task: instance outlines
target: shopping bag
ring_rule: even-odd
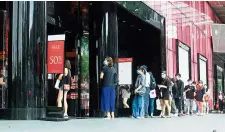
[[[158,110],[162,110],[161,106],[160,99],[157,99],[156,102],[156,109]]]
[[[60,80],[57,79],[54,87],[57,89],[59,89]]]
[[[150,98],[156,98],[156,93],[155,89],[151,90],[150,89],[150,94],[149,92]]]

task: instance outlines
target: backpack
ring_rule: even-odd
[[[152,90],[156,88],[156,83],[155,79],[152,74],[153,73],[150,73],[149,72],[151,81],[150,90]]]

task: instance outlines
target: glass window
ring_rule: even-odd
[[[199,70],[200,74],[199,77],[200,75],[200,80],[204,81],[203,82],[203,84],[207,84],[207,72],[206,74],[207,70],[207,66],[206,63],[207,59],[200,55],[199,60],[199,68],[200,72]]]
[[[183,83],[187,83],[187,79],[188,80],[190,76],[190,72],[188,71],[190,71],[189,67],[190,69],[189,56],[189,47],[186,46],[180,43],[178,47],[178,51],[179,65],[179,73],[181,74],[182,80],[185,82]]]
[[[8,93],[7,95],[8,89],[7,89],[8,87],[7,83],[8,81],[8,22],[7,11],[3,11],[5,10],[1,11],[0,12],[0,45],[0,108],[7,108],[7,107]]]

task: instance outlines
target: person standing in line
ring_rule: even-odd
[[[218,95],[218,99],[219,109],[219,113],[221,113],[222,115],[223,111],[223,105],[224,95],[221,90]]]
[[[142,65],[137,71],[138,75],[139,74],[136,80],[135,87],[135,92],[134,90],[135,95],[133,100],[132,109],[133,117],[139,119],[141,118],[142,120],[144,117],[144,96],[146,92],[146,87],[145,89],[146,82],[145,84],[146,78],[146,71]]]
[[[178,92],[178,97],[176,101],[178,108],[178,116],[184,116],[183,112],[182,111],[182,106],[183,108],[182,104],[183,98],[184,87],[184,83],[181,79],[181,74],[179,73],[178,72],[175,76],[177,81],[176,81]]]
[[[203,112],[205,113],[203,114],[208,114],[209,112],[209,101],[210,93],[208,88],[207,85],[204,85],[205,90],[206,92],[204,96],[204,100],[203,107],[204,105],[203,109],[204,108]]]
[[[150,94],[150,101],[149,105],[150,103],[149,113],[152,119],[153,117],[154,112],[155,108],[154,105],[155,105],[156,91],[155,87],[156,89],[156,83],[155,78],[154,78],[152,73],[150,72],[149,72],[151,79]]]
[[[175,115],[173,116],[177,116],[178,112],[177,108],[179,107],[175,105],[178,103],[175,103],[178,97],[177,86],[176,82],[174,78],[171,79],[172,87],[172,96],[171,109],[171,113]]]
[[[171,86],[171,82],[169,77],[165,75],[167,74],[166,73],[164,70],[161,75],[162,75],[162,81],[161,85],[158,85],[160,93],[161,104],[162,110],[160,116],[160,117],[164,118],[166,117],[165,114],[166,107],[168,111],[168,117],[171,118],[171,106],[169,104],[169,97],[170,99],[169,95],[170,97],[169,92],[169,87]]]
[[[102,70],[100,77],[100,79],[102,79],[103,86],[101,96],[101,110],[104,112],[106,112],[107,117],[105,118],[110,119],[114,119],[115,103],[116,96],[115,87],[118,80],[117,81],[117,76],[115,68],[113,66],[113,59],[111,57],[107,57],[104,62],[104,66],[105,65]]]
[[[190,79],[186,80],[188,81],[188,85],[184,87],[186,88],[184,89],[186,94],[185,93],[186,97],[187,110],[186,114],[189,115],[189,114],[192,115],[193,114],[193,110],[194,96],[195,88],[192,84],[192,80]]]
[[[149,93],[150,94],[151,79],[150,75],[147,71],[147,66],[143,65],[142,67],[144,70],[146,74],[145,75],[146,78],[145,83],[146,92],[144,96],[144,106],[145,114],[145,118],[148,118],[149,116],[149,111],[150,97]]]
[[[196,87],[197,87],[196,93],[196,97],[195,97],[197,102],[199,113],[198,115],[202,116],[203,114],[203,101],[204,97],[203,99],[205,93],[205,89],[203,85],[203,83],[204,82],[200,81],[199,82]]]

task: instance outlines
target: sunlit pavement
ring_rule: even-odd
[[[186,116],[182,117],[164,118],[135,119],[129,118],[119,118],[112,120],[102,119],[98,118],[88,119],[72,119],[68,121],[62,122],[36,121],[8,121],[0,120],[0,132],[63,132],[67,131],[76,132],[212,132],[215,128],[219,132],[225,132],[225,114],[210,114],[203,116]]]

